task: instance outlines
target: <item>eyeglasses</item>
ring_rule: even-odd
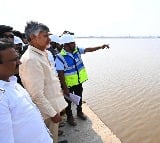
[[[14,58],[7,61],[0,61],[0,64],[3,64],[13,62],[18,62],[20,59],[20,57],[18,53],[17,57]]]

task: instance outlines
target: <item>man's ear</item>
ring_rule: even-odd
[[[31,34],[30,37],[32,42],[37,43],[38,38],[37,37],[35,34]]]
[[[35,39],[37,37],[33,34],[31,34],[30,37],[31,40]]]

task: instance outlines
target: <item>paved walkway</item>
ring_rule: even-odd
[[[121,142],[111,131],[94,113],[87,105],[86,103],[84,104],[83,105],[83,112],[87,115],[88,119],[85,121],[80,120],[76,115],[76,106],[73,106],[72,104],[73,113],[74,117],[75,117],[77,122],[77,126],[74,127],[69,125],[66,121],[66,117],[64,120],[65,120],[65,127],[62,127],[59,129],[63,130],[64,133],[65,134],[59,137],[59,141],[67,139],[68,141],[68,143],[121,143]]]

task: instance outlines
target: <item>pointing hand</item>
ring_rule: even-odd
[[[102,44],[102,49],[107,48],[109,49],[109,47],[110,49],[109,44],[104,44],[103,46]]]

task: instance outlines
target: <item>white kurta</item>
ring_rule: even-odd
[[[42,51],[34,47],[29,45],[28,48],[24,54],[22,55],[21,60],[22,64],[20,66],[19,72],[21,79],[22,82],[25,88],[29,93],[31,97],[33,102],[36,104],[40,111],[44,119],[51,118],[49,117],[53,117],[58,113],[59,113],[64,109],[66,108],[68,104],[66,102],[64,98],[60,84],[60,82],[55,72],[53,72],[53,68],[54,68],[48,59],[47,51],[46,50]]]
[[[19,85],[16,81],[15,77],[11,77],[9,82],[7,82],[0,80],[0,143],[53,143],[53,141],[50,136],[45,125],[40,113],[38,109],[32,101],[29,95],[26,90]]]

